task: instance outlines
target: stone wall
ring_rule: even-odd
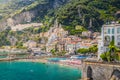
[[[84,78],[88,78],[88,80],[120,80],[120,64],[116,64],[118,65],[114,64],[102,63],[88,62],[83,62],[82,69],[83,67],[82,72],[83,79]]]

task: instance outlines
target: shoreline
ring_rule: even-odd
[[[81,70],[82,68],[82,62],[81,65],[69,64],[64,63],[60,62],[50,62],[49,63],[48,58],[40,58],[38,59],[15,59],[11,60],[13,59],[9,60],[5,60],[1,61],[0,62],[11,62],[9,61],[13,62],[11,61],[15,62],[13,61],[20,62],[28,62],[41,63],[45,64],[58,65],[58,66],[67,68],[76,69],[81,71],[81,72],[82,75],[82,70]],[[81,77],[82,78],[77,80],[88,80]]]
[[[81,70],[82,65],[81,67],[81,65],[69,64],[58,62],[47,62],[49,61],[45,58],[46,59],[24,59],[12,60],[14,61],[27,62],[36,62],[40,63],[51,64],[49,63],[54,64],[55,64],[66,67],[73,68]]]

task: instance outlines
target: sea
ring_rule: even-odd
[[[79,69],[75,68],[68,67],[66,66],[62,66],[55,64],[46,63],[30,62],[21,62],[15,61],[12,61],[8,62],[0,62],[0,80],[80,80],[81,76],[81,71]]]

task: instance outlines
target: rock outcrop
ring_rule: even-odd
[[[0,25],[1,27],[10,26],[16,26],[14,25],[29,23],[33,21],[38,17],[42,19],[43,19],[46,14],[47,14],[49,10],[53,9],[53,10],[61,6],[62,5],[63,5],[70,0],[51,0],[53,1],[49,0],[46,0],[46,3],[42,4],[40,4],[31,9],[27,11],[28,10],[23,11],[20,13],[8,18],[5,20],[1,22],[0,21]]]

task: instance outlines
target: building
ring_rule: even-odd
[[[89,38],[92,37],[92,32],[90,31],[83,31],[82,34],[82,36]]]
[[[66,51],[70,53],[74,53],[76,49],[76,45],[77,43],[73,41],[71,42],[66,44]]]
[[[96,32],[92,33],[93,40],[94,39],[96,39],[99,35],[100,37],[100,32]]]
[[[56,49],[55,50],[57,49],[57,45],[58,41],[56,40],[50,43],[47,43],[46,46],[46,52],[51,52],[52,49]]]
[[[100,59],[100,56],[103,52],[104,54],[104,52],[103,48],[104,44],[100,35],[98,38],[98,59]]]
[[[81,38],[74,36],[69,36],[66,38],[64,38],[65,44],[65,50],[69,53],[76,53],[74,52],[80,48]]]
[[[120,24],[119,24],[113,23],[115,24],[104,25],[102,26],[101,33],[101,39],[98,40],[98,59],[100,59],[100,55],[105,52],[109,50],[109,48],[108,47],[111,41],[114,41],[115,45],[115,46],[120,47]]]

